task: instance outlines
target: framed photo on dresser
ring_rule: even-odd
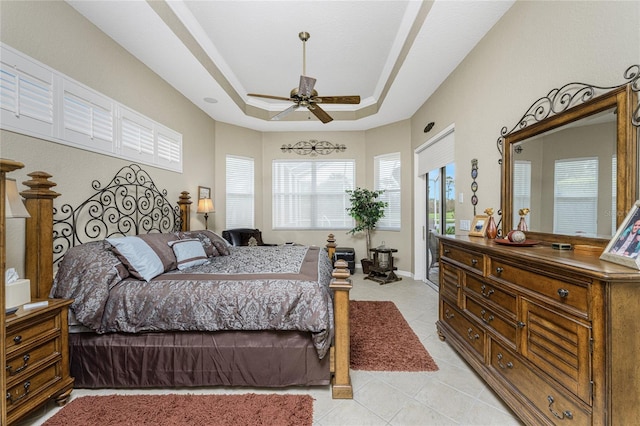
[[[629,212],[621,225],[617,230],[614,236],[610,241],[600,257],[600,259],[627,266],[636,269],[640,269],[640,200],[635,202],[634,206]]]
[[[486,236],[486,232],[487,226],[489,222],[489,217],[486,215],[476,215],[473,220],[471,226],[469,233],[469,236],[477,236],[482,237]]]

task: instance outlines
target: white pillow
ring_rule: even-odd
[[[205,263],[208,259],[203,247],[199,239],[196,238],[192,239],[185,239],[176,241],[172,241],[168,243],[173,250],[177,260],[177,266],[179,270],[182,270]]]
[[[165,268],[161,259],[155,251],[144,241],[140,238],[135,236],[129,236],[120,238],[108,238],[106,239],[111,245],[115,247],[118,253],[125,258],[128,264],[146,281],[150,281],[155,277],[163,273]]]

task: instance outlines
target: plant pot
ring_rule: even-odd
[[[370,268],[373,264],[374,263],[372,259],[367,258],[363,258],[362,260],[361,258],[361,263],[364,275],[365,274],[369,274],[370,270]]]

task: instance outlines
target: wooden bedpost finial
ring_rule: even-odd
[[[192,203],[191,198],[188,191],[182,191],[179,197],[178,203],[180,211],[181,222],[181,231],[190,231],[190,206]]]
[[[335,234],[329,234],[327,239],[327,243],[326,246],[330,260],[333,262],[335,252],[337,245],[335,242],[336,241],[334,235]]]
[[[30,188],[19,193],[26,199],[52,199],[57,198],[60,194],[50,189],[58,184],[48,180],[52,175],[42,171],[36,171],[28,174],[32,179],[22,183]]]

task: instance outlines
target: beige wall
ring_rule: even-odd
[[[599,1],[565,2],[517,1],[512,7],[411,119],[412,148],[417,147],[451,124],[455,124],[456,158],[456,191],[465,193],[464,202],[456,204],[456,219],[472,219],[473,207],[470,202],[470,172],[471,158],[479,159],[478,192],[478,213],[489,207],[500,208],[500,155],[495,145],[503,126],[513,127],[531,104],[551,90],[570,82],[581,82],[604,86],[612,86],[624,82],[623,73],[628,66],[640,63],[640,2],[617,2]],[[424,126],[430,121],[435,121],[435,128],[428,134],[423,133]]]
[[[159,77],[65,3],[61,1],[1,1],[0,6],[0,38],[2,42],[182,134],[183,138],[184,172],[181,174],[146,166],[159,188],[167,188],[169,200],[177,200],[181,191],[186,190],[195,195],[198,185],[215,187],[214,164],[215,122]],[[91,181],[95,178],[105,185],[120,168],[131,162],[1,130],[0,137],[0,156],[25,163],[25,168],[11,175],[20,182],[28,179],[26,174],[36,170],[43,170],[53,175],[52,181],[58,184],[54,189],[64,197],[57,199],[75,205],[91,193]],[[23,270],[24,220],[10,220],[7,231],[7,266]],[[195,202],[192,206],[192,226],[196,225]]]

